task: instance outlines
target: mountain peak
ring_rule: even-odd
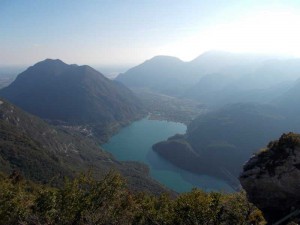
[[[34,66],[41,65],[68,65],[62,61],[63,60],[57,59],[52,59],[48,58],[35,64]]]
[[[23,79],[23,74],[28,71],[28,74],[33,74],[44,75],[44,76],[49,74],[53,75],[57,75],[61,73],[67,68],[70,66],[59,59],[45,59],[45,60],[38,62],[32,66],[30,66],[27,70],[20,74],[22,77]]]
[[[103,127],[110,123],[126,122],[139,117],[142,113],[142,106],[139,100],[129,89],[125,88],[106,78],[100,73],[91,67],[86,65],[80,66],[69,65],[59,60],[47,59],[36,64],[20,74],[12,84],[0,91],[0,95],[25,110],[44,119],[55,122],[61,122],[73,125],[91,124],[93,125],[97,124]]]
[[[47,59],[44,60],[40,62],[55,62],[64,63],[62,60],[58,59],[45,58]]]
[[[145,61],[145,63],[149,62],[158,63],[182,63],[183,61],[178,58],[173,56],[162,55],[159,55],[155,56],[150,59]]]

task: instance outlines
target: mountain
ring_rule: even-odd
[[[205,76],[196,84],[187,91],[184,95],[184,97],[196,101],[200,102],[208,107],[212,108],[221,107],[227,104],[231,104],[243,102],[252,102],[259,103],[263,104],[272,102],[276,98],[278,98],[282,95],[289,90],[289,89],[293,84],[293,80],[288,80],[280,82],[274,82],[274,85],[269,86],[265,85],[265,87],[259,87],[260,85],[258,81],[251,81],[252,78],[239,78],[235,76],[226,75],[218,74],[211,74]],[[269,83],[266,79],[264,82]],[[245,85],[241,84],[244,83]]]
[[[243,171],[240,176],[240,181],[247,194],[250,201],[263,211],[264,215],[270,224],[274,224],[281,219],[286,218],[281,224],[287,224],[288,220],[294,219],[295,224],[300,222],[300,210],[299,212],[300,202],[299,184],[300,176],[300,134],[287,133],[282,135],[279,139],[271,142],[263,149],[252,157],[245,165]]]
[[[65,176],[72,177],[77,174],[91,169],[94,173],[96,178],[102,178],[109,171],[113,169],[118,171],[126,177],[132,190],[147,191],[154,193],[160,193],[167,190],[157,182],[152,179],[148,175],[148,169],[144,164],[133,162],[120,162],[114,159],[112,155],[106,152],[99,147],[98,143],[86,137],[75,131],[70,132],[69,130],[59,129],[46,123],[42,120],[23,111],[17,107],[1,99],[0,107],[0,172],[10,173],[14,170],[19,171],[28,179],[45,183],[50,183],[51,181],[60,180]]]
[[[274,100],[274,104],[278,105],[278,107],[280,107],[284,113],[286,113],[291,116],[296,117],[299,115],[300,111],[299,101],[300,97],[300,79],[297,80],[297,81],[293,83],[292,87],[282,95],[276,99]]]
[[[298,132],[300,125],[300,108],[299,104],[300,94],[300,79],[296,80],[298,81],[293,82],[290,88],[281,95],[273,98],[272,104],[277,106],[277,107],[280,111],[280,113],[285,115],[288,119],[289,126],[291,127],[290,131],[294,131]]]
[[[200,116],[194,120],[189,124],[185,135],[176,135],[163,142],[158,143],[153,146],[154,151],[158,152],[162,156],[179,167],[201,174],[206,174],[219,177],[231,181],[231,176],[237,177],[242,168],[243,163],[250,157],[255,150],[265,145],[267,141],[274,138],[289,128],[286,123],[287,118],[279,113],[277,108],[268,105],[249,103],[239,103],[225,106],[219,109]]]
[[[176,135],[163,142],[157,143],[152,148],[165,158],[176,165],[191,171],[202,174],[208,174],[226,179],[232,181],[230,173],[236,177],[241,169],[244,162],[250,157],[254,150],[263,147],[269,139],[274,139],[282,133],[290,131],[295,132],[300,132],[299,102],[300,94],[300,79],[286,86],[278,85],[277,88],[272,88],[256,93],[257,102],[262,101],[269,102],[269,104],[251,103],[247,103],[242,92],[236,92],[231,97],[244,103],[236,103],[228,104],[222,107],[222,101],[219,102],[219,107],[204,114],[199,116],[190,123],[185,135]],[[210,97],[211,101],[216,101],[216,95],[226,103],[226,96],[229,92],[222,90],[227,85],[226,80],[220,83],[219,75],[203,77],[202,90],[203,96],[206,95]],[[273,66],[277,68],[287,68],[286,65],[290,65],[290,71],[286,71],[287,77],[295,78],[296,74],[292,71],[298,71],[297,66],[292,59],[282,65]],[[210,81],[216,82],[216,85],[209,85]],[[285,73],[276,70],[278,75]],[[270,96],[263,96],[267,92]],[[206,84],[204,78],[207,80]]]
[[[267,59],[252,65],[251,63],[239,65],[241,60],[236,59],[236,65],[231,67],[227,67],[215,73],[207,74],[201,78],[194,86],[187,90],[183,97],[185,97],[197,100],[210,106],[221,106],[226,104],[242,102],[248,102],[267,103],[285,93],[300,76],[300,59]]]
[[[179,95],[186,88],[192,83],[188,78],[184,72],[185,68],[185,63],[179,59],[175,57],[167,56],[156,56],[152,58],[137,66],[130,69],[126,72],[119,75],[116,80],[121,82],[127,86],[133,88],[144,88],[159,91],[157,92],[173,95]]]
[[[120,75],[115,79],[135,90],[140,89],[178,97],[192,99],[213,108],[235,103],[246,102],[267,103],[281,95],[289,89],[295,80],[300,77],[300,59],[294,58],[287,58],[270,55],[244,54],[215,51],[210,51],[202,54],[193,60],[188,62],[184,62],[175,57],[167,56],[157,56],[129,70],[125,73]]]
[[[130,90],[120,83],[109,80],[100,73],[89,66],[68,65],[59,60],[46,59],[30,67],[19,75],[13,83],[0,91],[0,96],[15,104],[28,112],[55,123],[77,126],[84,125],[86,129],[91,129],[99,138],[103,138],[108,130],[112,129],[136,119],[143,115],[143,107],[140,101]]]
[[[198,72],[204,75],[207,74],[221,73],[234,75],[235,74],[246,74],[256,69],[260,64],[266,60],[273,58],[274,56],[263,55],[242,53],[233,53],[222,51],[208,51],[200,55],[188,63],[188,67],[192,69],[189,70],[198,70]]]
[[[181,96],[198,82],[199,82],[202,77],[209,74],[219,73],[231,75],[241,75],[251,72],[264,60],[271,58],[266,56],[260,56],[245,54],[237,54],[215,51],[210,51],[204,53],[190,62],[184,62],[177,58],[169,56],[158,56],[154,57],[118,76],[116,79],[117,80],[132,88],[144,88],[156,91],[160,93],[176,96]]]

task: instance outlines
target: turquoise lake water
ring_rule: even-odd
[[[193,187],[197,187],[209,191],[215,190],[229,192],[227,191],[232,191],[231,187],[224,181],[205,175],[197,175],[179,168],[173,165],[161,157],[152,150],[152,145],[178,133],[180,134],[184,134],[186,130],[186,126],[184,124],[172,122],[164,121],[151,120],[144,118],[146,119],[139,120],[124,128],[110,139],[109,142],[102,146],[105,150],[111,152],[118,160],[127,161],[139,161],[148,165],[150,169],[150,174],[152,177],[168,187],[178,192],[185,192],[190,191]]]

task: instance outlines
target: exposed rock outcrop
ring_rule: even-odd
[[[267,220],[271,223],[273,223],[300,209],[300,134],[288,133],[281,136],[279,140],[270,142],[267,147],[251,158],[244,167],[244,171],[240,176],[240,180],[241,184],[247,193],[249,200],[262,210]],[[300,210],[299,214],[293,219],[299,222],[300,218]]]

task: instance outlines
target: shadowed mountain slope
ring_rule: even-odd
[[[218,110],[200,116],[191,122],[185,135],[176,135],[163,142],[158,143],[153,146],[154,150],[167,159],[178,166],[200,174],[207,174],[223,178],[230,181],[232,173],[236,178],[241,170],[243,164],[253,153],[257,149],[265,145],[267,141],[274,138],[283,132],[288,131],[290,127],[285,116],[279,113],[277,108],[267,105],[247,103],[240,103],[238,104],[228,105]]]
[[[25,71],[21,73],[13,83],[0,91],[1,96],[25,110],[44,119],[61,124],[74,125],[89,125],[93,127],[93,131],[101,136],[102,131],[110,127],[122,125],[138,118],[143,114],[143,106],[137,97],[127,88],[120,83],[109,80],[100,73],[89,66],[68,65],[59,60],[54,60],[48,59],[30,67]]]
[[[114,159],[112,155],[102,150],[96,142],[76,132],[72,132],[57,128],[47,124],[42,120],[23,111],[17,107],[5,101],[0,101],[0,171],[8,173],[14,170],[19,170],[26,178],[37,181],[48,183],[53,178],[61,179],[64,175],[71,177],[78,173],[92,169],[97,178],[102,178],[108,171],[113,169],[119,171],[125,176],[129,183],[130,189],[137,190],[149,191],[155,193],[159,193],[166,190],[157,182],[151,179],[148,175],[148,168],[144,165],[140,163],[130,162],[120,162]]]
[[[116,79],[124,84],[129,87],[136,88],[146,88],[154,90],[163,93],[173,95],[180,95],[185,89],[191,85],[191,80],[186,77],[185,71],[185,67],[186,63],[177,58],[169,56],[157,56],[152,58],[137,66],[130,69],[126,72],[119,75]]]

